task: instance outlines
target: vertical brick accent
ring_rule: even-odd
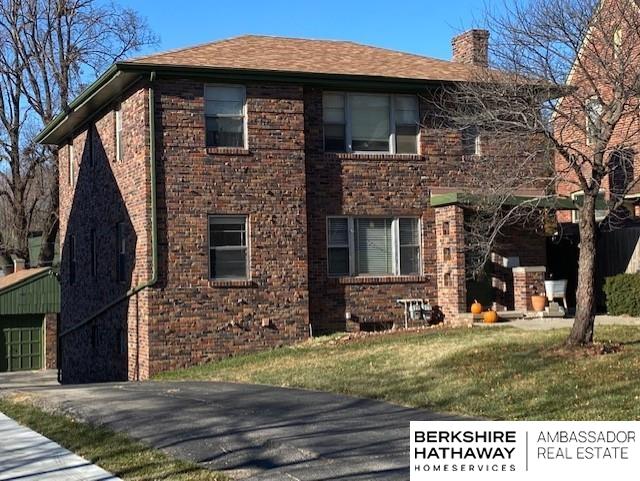
[[[452,41],[453,53],[453,62],[482,66],[487,67],[488,65],[489,32],[485,30],[473,29],[456,36]]]
[[[466,312],[466,288],[464,242],[464,210],[458,206],[453,205],[435,208],[435,220],[436,244],[438,304],[449,322],[454,322],[457,314]]]
[[[342,330],[379,329],[404,324],[404,308],[395,301],[404,298],[419,298],[436,304],[434,210],[429,207],[429,183],[448,167],[457,168],[455,161],[446,157],[436,158],[437,154],[434,137],[426,135],[426,128],[420,133],[420,155],[392,155],[334,154],[323,151],[322,88],[305,87],[305,129],[306,181],[308,221],[310,319],[315,333]],[[335,215],[392,217],[401,216],[416,217],[422,219],[422,275],[397,277],[356,277],[332,278],[327,275],[326,218]],[[420,114],[427,114],[428,103],[422,102]],[[426,153],[435,153],[433,160],[425,158]],[[344,315],[351,312],[351,321],[347,322]]]
[[[514,288],[514,307],[516,311],[532,311],[531,297],[537,289],[539,295],[544,295],[544,283],[546,267],[542,266],[532,266],[528,267],[519,267],[513,268]]]
[[[57,368],[57,330],[58,314],[54,313],[49,313],[44,316],[45,330],[45,369],[53,369]]]

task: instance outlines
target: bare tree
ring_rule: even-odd
[[[636,188],[638,176],[633,174],[633,153],[640,145],[638,88],[640,84],[640,11],[636,0],[509,0],[497,9],[487,11],[486,26],[492,36],[492,69],[478,69],[477,78],[459,87],[447,89],[443,112],[460,129],[479,129],[490,147],[472,160],[470,167],[483,182],[475,192],[485,200],[476,237],[484,239],[480,251],[487,251],[505,226],[515,223],[531,222],[534,212],[543,213],[552,205],[546,195],[580,192],[580,202],[576,203],[579,220],[580,243],[576,317],[567,345],[584,345],[593,341],[595,310],[596,210],[604,209],[600,204],[603,190],[608,214],[604,222],[613,227],[620,224],[628,213],[625,208],[626,196]],[[539,197],[519,203],[509,201],[526,190],[538,192]],[[533,222],[541,227],[546,219],[542,216]]]
[[[35,132],[54,118],[55,114],[67,109],[71,98],[77,94],[84,85],[108,65],[145,45],[157,42],[145,22],[134,10],[94,0],[0,0],[0,175],[3,181],[0,187],[0,195],[9,211],[9,223],[0,227],[4,235],[0,239],[0,253],[11,254],[28,259],[27,237],[30,231],[35,229],[43,231],[43,245],[38,263],[42,265],[50,264],[53,258],[55,241],[58,231],[58,166],[57,151],[48,147],[34,146],[32,140]],[[38,173],[45,174],[49,181],[40,195],[28,195]]]

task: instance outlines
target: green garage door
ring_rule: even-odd
[[[43,360],[43,316],[25,316],[0,316],[0,372],[41,369]]]

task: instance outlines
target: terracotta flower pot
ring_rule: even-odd
[[[531,297],[531,300],[532,306],[535,312],[542,312],[545,310],[546,304],[546,297],[542,295],[535,295]]]
[[[491,310],[484,312],[483,317],[483,319],[484,323],[488,324],[492,324],[497,322],[498,318],[497,312],[492,310]]]
[[[473,304],[471,304],[470,311],[473,314],[480,314],[482,311],[482,305],[476,300],[475,299]]]

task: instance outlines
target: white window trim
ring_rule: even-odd
[[[422,220],[420,217],[404,216],[385,216],[364,215],[360,216],[327,216],[326,221],[326,264],[327,276],[331,278],[350,277],[361,277],[365,278],[370,277],[387,277],[389,278],[411,276],[419,276],[423,275],[423,247]],[[366,219],[367,218],[392,219],[392,260],[393,258],[392,274],[358,274],[356,262],[357,255],[356,251],[355,232],[355,219]],[[417,274],[400,274],[400,247],[399,224],[400,219],[408,219],[417,220],[418,224],[419,270]],[[348,238],[349,274],[333,274],[329,272],[329,249],[339,247],[343,248],[345,246],[330,245],[328,236],[329,232],[329,224],[331,219],[347,219],[348,223]]]
[[[397,153],[396,138],[396,124],[395,120],[396,100],[399,97],[414,97],[418,110],[418,118],[420,118],[420,105],[417,95],[409,94],[395,94],[364,92],[325,91],[323,91],[323,95],[328,94],[342,95],[344,99],[345,129],[345,153],[361,154],[368,155],[384,154],[401,155],[416,155],[420,154],[420,134],[419,121],[417,125],[418,129],[416,137],[416,153]],[[366,151],[353,150],[352,145],[352,123],[351,98],[353,95],[364,96],[385,96],[389,98],[389,120],[390,124],[389,135],[389,150],[377,151],[364,150]],[[324,144],[324,117],[323,120],[323,150],[326,151]]]
[[[208,273],[208,280],[213,282],[238,281],[251,281],[251,232],[250,228],[251,224],[249,215],[245,214],[207,214],[207,255],[208,265],[207,269]],[[246,243],[245,247],[246,253],[246,272],[244,277],[227,277],[221,278],[212,276],[211,265],[211,252],[216,249],[221,250],[225,250],[225,248],[217,248],[212,246],[211,239],[211,231],[210,227],[212,218],[240,218],[244,218],[245,224],[245,229]],[[237,248],[226,248],[230,250],[237,250]]]
[[[205,137],[205,147],[206,145],[206,117],[218,117],[222,118],[227,117],[232,118],[238,115],[225,114],[219,115],[207,115],[206,110],[206,103],[207,99],[206,94],[207,87],[231,87],[236,88],[241,87],[243,92],[243,107],[242,111],[243,121],[243,144],[242,148],[246,150],[248,149],[248,116],[247,103],[246,86],[241,84],[217,83],[206,83],[203,88],[203,97],[205,104],[204,121]],[[228,148],[223,146],[217,147],[207,147],[210,148]]]
[[[596,222],[600,222],[605,219],[608,213],[608,209],[604,210],[598,209],[596,207],[595,214],[595,218]],[[579,223],[579,216],[578,218],[579,211],[573,209],[571,212],[572,223]],[[584,191],[582,190],[571,192],[570,197],[574,202],[577,196],[584,196]],[[598,194],[605,194],[605,189],[600,189]],[[597,213],[600,212],[600,214]]]
[[[75,174],[74,159],[75,155],[74,148],[74,140],[72,137],[68,145],[68,157],[69,155],[68,162],[68,184],[72,187],[75,183]]]
[[[123,157],[121,152],[122,136],[123,131],[122,124],[122,104],[118,104],[114,110],[115,116],[115,147],[116,151],[115,156],[116,162],[119,162],[123,160]]]
[[[478,132],[475,137],[474,142],[474,155],[478,156],[482,156],[482,137],[480,133],[481,132]]]

